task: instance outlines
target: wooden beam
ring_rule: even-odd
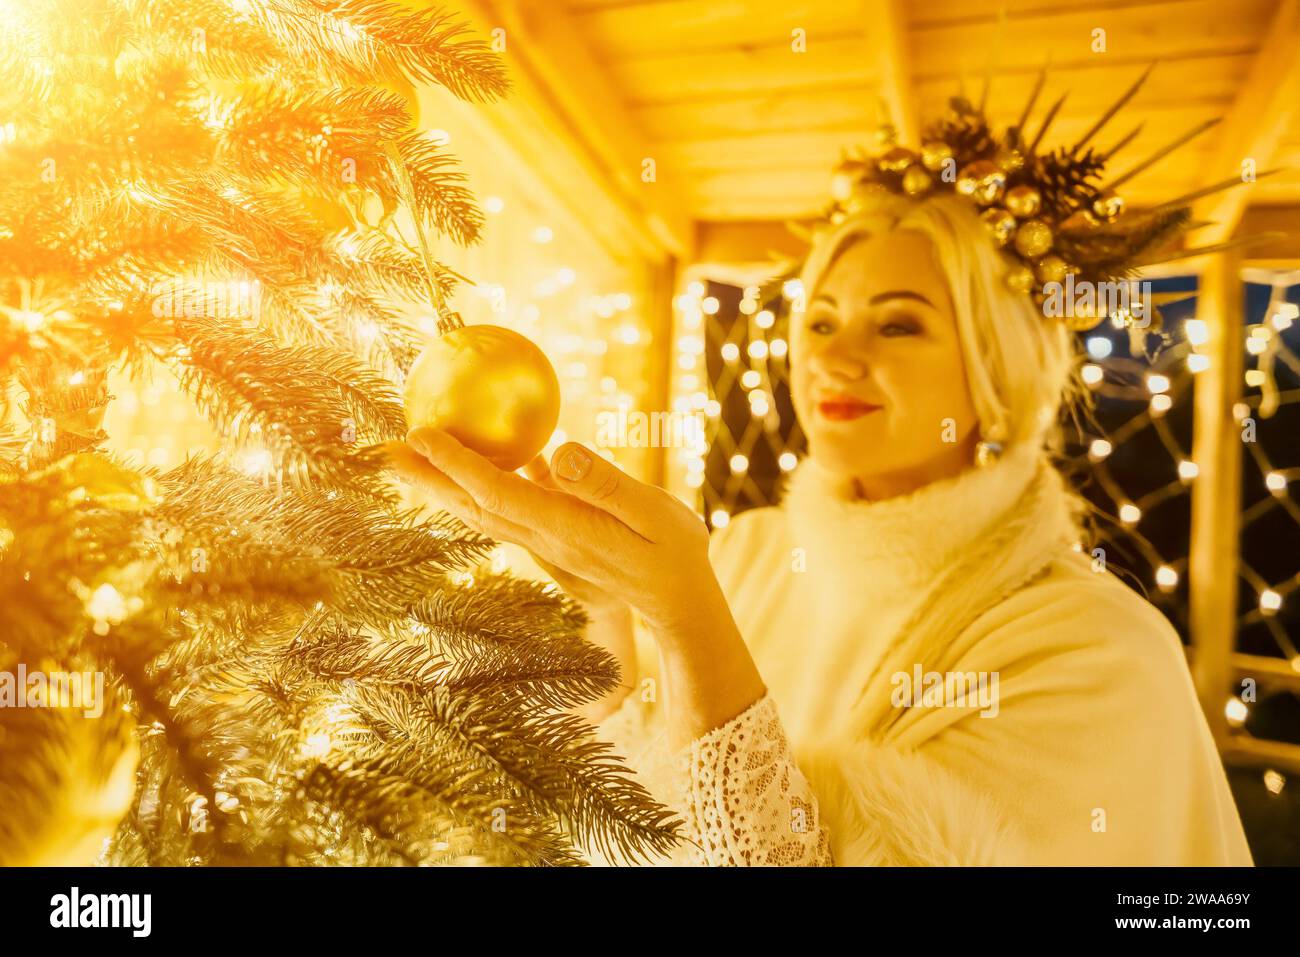
[[[643,161],[656,158],[655,151],[618,97],[613,80],[583,42],[577,24],[560,4],[537,5],[513,0],[471,0],[489,21],[505,30],[508,59],[529,77],[549,106],[571,130],[573,141],[583,150],[612,189],[642,218],[650,231],[675,257],[689,257],[693,230],[668,173],[658,161],[654,183],[642,181]]]
[[[1251,246],[1243,250],[1243,258],[1253,266],[1271,264],[1283,269],[1295,268],[1300,262],[1300,206],[1260,206],[1252,205],[1244,211],[1236,232],[1238,236],[1258,235],[1263,233],[1280,232],[1286,235],[1269,242]]]
[[[1244,351],[1241,344],[1244,293],[1239,275],[1240,249],[1231,249],[1210,258],[1201,277],[1195,314],[1207,324],[1208,339],[1202,350],[1210,365],[1195,378],[1192,458],[1200,469],[1192,488],[1189,566],[1190,630],[1193,647],[1192,672],[1198,696],[1216,742],[1222,743],[1228,734],[1224,706],[1233,678],[1231,659],[1236,636],[1242,448],[1240,428],[1232,412],[1240,397]]]
[[[863,0],[862,11],[866,62],[875,65],[878,71],[878,88],[889,116],[879,118],[893,123],[901,143],[919,146],[920,132],[912,83],[906,10],[901,0]]]
[[[696,241],[696,260],[700,263],[734,266],[759,266],[765,264],[774,265],[779,257],[799,258],[807,252],[807,243],[802,240],[784,223],[771,221],[730,221],[726,222],[703,222],[698,225]]]
[[[1264,36],[1264,41],[1224,123],[1213,135],[1219,145],[1212,162],[1204,166],[1204,184],[1208,185],[1238,173],[1247,159],[1253,161],[1257,172],[1263,172],[1272,160],[1283,137],[1300,109],[1300,0],[1281,0]],[[1251,186],[1246,185],[1206,197],[1195,208],[1195,219],[1215,223],[1196,232],[1195,245],[1205,245],[1221,242],[1232,236],[1250,198]]]

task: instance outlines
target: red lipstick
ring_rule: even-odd
[[[822,417],[832,421],[849,421],[879,410],[881,406],[848,395],[828,395],[817,402],[817,410]]]

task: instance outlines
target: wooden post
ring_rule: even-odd
[[[1242,426],[1234,419],[1233,406],[1240,400],[1243,371],[1243,288],[1239,276],[1240,260],[1238,250],[1229,250],[1211,257],[1200,279],[1197,316],[1207,324],[1208,338],[1203,350],[1209,361],[1209,367],[1195,376],[1192,460],[1200,467],[1192,488],[1189,569],[1190,622],[1192,645],[1192,671],[1197,693],[1216,741],[1221,747],[1228,733],[1224,707],[1231,680],[1231,655],[1235,647],[1238,589],[1239,534],[1242,458]]]

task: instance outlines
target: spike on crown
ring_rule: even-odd
[[[951,191],[971,199],[991,237],[1013,260],[1005,282],[1042,305],[1045,285],[1073,276],[1075,282],[1119,283],[1131,280],[1140,266],[1214,251],[1222,246],[1160,254],[1191,226],[1191,200],[1238,183],[1237,179],[1139,211],[1129,210],[1117,187],[1219,121],[1203,123],[1106,185],[1100,183],[1108,161],[1137,135],[1140,125],[1103,153],[1086,145],[1138,91],[1150,72],[1149,67],[1075,145],[1039,152],[1039,147],[1065,96],[1052,105],[1032,141],[1026,141],[1025,124],[1046,78],[1045,66],[1017,123],[996,136],[983,113],[962,96],[952,97],[948,114],[925,128],[919,151],[897,144],[894,128],[885,125],[876,134],[877,150],[847,156],[835,170],[831,188],[834,201],[818,230],[825,229],[854,213],[873,192],[885,191],[918,199],[942,191]],[[1089,329],[1107,316],[1098,314],[1064,319],[1075,330]]]

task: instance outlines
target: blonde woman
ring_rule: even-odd
[[[1197,702],[1178,637],[1161,613],[1078,550],[1077,504],[1044,452],[1071,376],[1070,334],[1001,280],[1009,267],[969,201],[952,193],[918,200],[876,195],[817,242],[801,276],[807,307],[790,321],[793,404],[810,444],[778,507],[751,509],[710,538],[700,518],[671,495],[636,481],[579,444],[567,443],[523,477],[502,472],[440,431],[416,430],[402,471],[473,528],[529,549],[592,614],[590,636],[620,658],[625,685],[589,713],[658,795],[680,811],[688,838],[672,861],[710,865],[1234,865],[1252,862],[1222,765]],[[657,652],[657,669],[637,660],[630,609],[636,609]]]

